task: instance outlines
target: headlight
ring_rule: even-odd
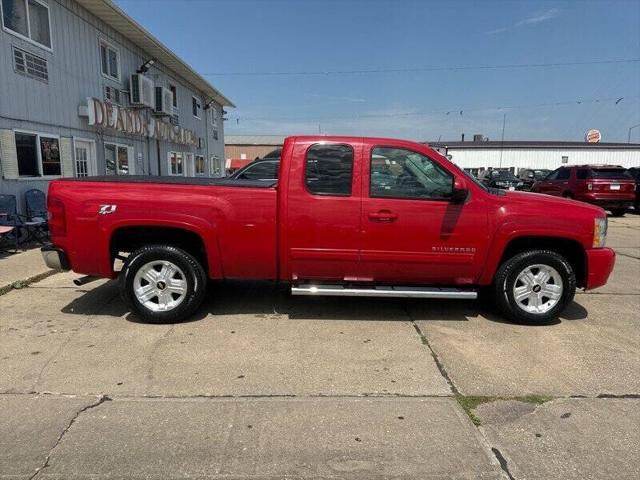
[[[608,224],[608,220],[605,216],[604,218],[594,218],[594,226],[593,241],[592,248],[600,248],[605,247]]]

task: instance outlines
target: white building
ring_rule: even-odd
[[[553,170],[563,165],[580,164],[598,164],[619,165],[627,168],[640,166],[640,144],[616,143],[600,143],[544,141],[455,141],[453,142],[437,142],[429,143],[430,146],[449,158],[459,166],[475,173],[490,168],[507,168],[516,173],[521,169],[548,169]]]

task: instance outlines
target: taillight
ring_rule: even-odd
[[[66,233],[66,219],[65,208],[63,202],[54,198],[49,198],[47,207],[48,209],[48,225],[51,236],[64,236]]]

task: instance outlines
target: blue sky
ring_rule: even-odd
[[[583,2],[495,1],[308,0],[116,0],[120,6],[237,104],[237,108],[228,110],[225,134],[296,134],[313,133],[379,135],[424,140],[457,140],[464,134],[482,133],[493,139],[500,139],[504,112],[506,116],[505,139],[582,140],[587,129],[600,128],[604,141],[627,141],[628,128],[640,122],[640,62],[525,68],[444,70],[314,75],[212,75],[218,73],[265,73],[405,69],[516,64],[539,64],[640,59],[640,1]],[[640,127],[631,134],[640,143]]]

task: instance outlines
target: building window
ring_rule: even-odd
[[[108,85],[104,85],[104,100],[109,102],[113,104],[123,106],[126,95],[121,92],[123,91]]]
[[[214,140],[218,140],[218,111],[216,107],[212,106],[210,109],[211,114],[212,135],[214,139]]]
[[[196,97],[192,97],[192,108],[193,116],[199,119],[200,117],[200,113],[201,105],[199,101]]]
[[[19,132],[15,132],[16,151],[18,163],[18,172],[20,177],[53,176],[61,176],[61,162],[59,146],[59,139],[53,136]]]
[[[116,80],[120,80],[120,57],[119,50],[114,46],[105,40],[100,38],[100,46],[101,68],[102,74],[108,78]]]
[[[26,39],[34,43],[49,49],[51,48],[51,40],[49,6],[41,0],[2,0],[2,20],[3,28],[9,32]]]
[[[31,78],[42,81],[46,83],[48,82],[48,73],[47,60],[15,47],[13,48],[14,68],[16,72]]]
[[[218,177],[222,175],[220,164],[218,156],[214,155],[212,155],[211,154],[209,163],[210,173],[211,176]]]
[[[309,192],[320,195],[350,196],[352,187],[353,153],[353,148],[347,145],[335,144],[318,144],[310,147],[307,153],[305,165],[305,183]]]
[[[183,153],[179,152],[168,152],[168,160],[169,164],[168,167],[169,175],[177,175],[181,176],[184,175],[184,157]]]
[[[172,104],[174,111],[176,111],[178,106],[177,99],[177,87],[174,85],[170,85],[170,90],[172,93]]]
[[[125,175],[129,174],[129,148],[125,145],[121,145],[113,143],[109,143],[105,142],[104,147],[105,153],[106,175]]]
[[[198,175],[204,175],[205,173],[205,159],[203,155],[196,155],[195,158],[195,174]]]

